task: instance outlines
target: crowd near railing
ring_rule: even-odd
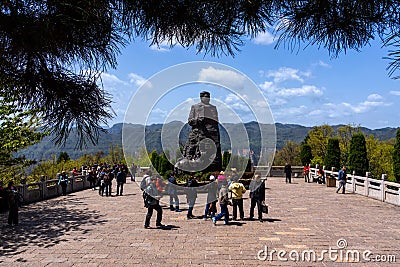
[[[37,202],[43,200],[53,198],[61,195],[61,188],[58,184],[58,179],[52,179],[39,182],[26,184],[22,184],[17,186],[18,192],[22,195],[24,200],[24,204],[29,203]],[[73,176],[73,175],[68,178],[67,194],[78,191],[84,190],[90,188],[90,182],[86,179],[88,179],[88,175],[81,175]]]
[[[387,175],[383,173],[381,179],[373,179],[368,171],[365,176],[357,176],[354,172],[350,174],[347,174],[346,187],[346,191],[358,194],[392,204],[400,206],[400,184],[388,181],[387,180]],[[335,179],[334,186],[337,186],[338,170],[337,172],[334,167],[332,170],[324,170],[325,175],[327,179]],[[311,178],[317,177],[319,169],[317,165],[316,168],[310,168],[310,172]]]
[[[372,178],[367,171],[366,176],[357,176],[354,174],[347,174],[346,191],[377,199],[385,202],[400,206],[400,184],[387,181],[387,175],[383,174],[381,180]],[[58,179],[52,179],[34,183],[26,184],[22,184],[17,186],[19,193],[23,196],[24,204],[36,202],[56,197],[61,195],[61,188],[58,184]],[[78,191],[84,190],[90,188],[90,183],[88,180],[88,175],[82,174],[84,175],[70,176],[67,188],[67,194]],[[276,176],[280,177],[284,176],[284,166],[254,166],[254,171],[263,177],[267,176],[272,177]],[[332,170],[324,170],[324,172],[328,186],[337,186],[338,170],[337,172],[333,167]],[[292,166],[292,177],[303,177],[303,166]],[[315,168],[310,168],[310,181],[314,180],[318,175],[318,166]],[[142,176],[146,170],[144,167],[143,170],[138,172],[138,176]]]

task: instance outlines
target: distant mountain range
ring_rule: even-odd
[[[62,151],[67,152],[70,158],[74,159],[86,154],[94,154],[100,150],[107,154],[111,145],[117,145],[122,146],[122,137],[123,123],[118,123],[107,129],[107,133],[101,133],[97,146],[89,145],[86,149],[80,150],[75,148],[77,139],[76,135],[72,134],[64,146],[59,147],[52,143],[52,136],[47,136],[39,143],[20,152],[28,158],[37,160],[46,159],[50,159],[52,155],[57,155]],[[258,152],[260,145],[260,129],[262,129],[263,135],[270,139],[269,136],[273,136],[273,126],[260,124],[260,128],[257,122],[244,123],[245,133],[241,124],[234,124],[230,123],[220,126],[221,147],[222,151],[231,149],[231,140],[236,146],[245,148],[249,146],[248,141],[252,150]],[[174,121],[166,124],[155,124],[146,126],[145,130],[146,146],[149,151],[155,150],[162,151],[161,138],[161,128],[163,131],[163,140],[174,139],[179,135],[179,143],[185,144],[191,127],[183,122]],[[282,149],[286,141],[302,142],[307,134],[313,128],[294,124],[286,124],[276,123],[276,149]],[[143,139],[139,139],[143,130],[143,125],[125,124],[124,139],[129,141],[129,151],[138,151],[143,145]],[[362,132],[367,135],[373,135],[380,140],[387,140],[396,136],[397,128],[370,129],[362,127]],[[344,125],[336,125],[331,127],[336,130],[339,127]],[[172,147],[170,151],[175,153]],[[271,140],[268,145],[272,145]],[[246,136],[247,131],[248,138]]]

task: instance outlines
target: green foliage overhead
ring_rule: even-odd
[[[333,167],[335,167],[338,171],[340,167],[340,157],[341,155],[339,143],[339,139],[335,138],[330,138],[328,141],[327,151],[324,159],[324,163],[325,167],[329,170]]]
[[[56,143],[65,141],[73,126],[77,127],[79,145],[86,145],[86,140],[96,142],[103,125],[113,114],[110,105],[110,98],[98,84],[101,72],[116,67],[118,54],[128,43],[140,39],[149,40],[152,46],[167,42],[172,47],[177,44],[185,48],[194,47],[197,51],[215,56],[236,54],[249,37],[254,38],[276,25],[275,32],[278,39],[277,47],[283,43],[285,47],[297,49],[299,45],[323,47],[335,56],[350,49],[359,50],[378,37],[385,48],[392,47],[387,58],[391,60],[388,73],[392,74],[400,67],[400,30],[399,23],[400,5],[399,1],[384,0],[344,1],[329,0],[323,1],[235,1],[205,0],[161,1],[143,0],[134,1],[112,0],[63,0],[53,1],[32,0],[28,1],[0,1],[1,18],[0,29],[0,89],[9,96],[18,95],[18,104],[26,109],[39,109],[45,124],[54,134]]]
[[[396,136],[396,140],[393,151],[393,170],[396,181],[400,183],[400,129],[398,129]]]
[[[367,154],[366,143],[364,135],[361,133],[355,133],[352,137],[350,141],[350,147],[348,161],[348,168],[349,172],[351,172],[355,171],[355,175],[365,176],[366,172],[370,171],[369,170],[369,164]]]

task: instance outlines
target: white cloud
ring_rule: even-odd
[[[199,72],[199,74],[198,80],[201,82],[208,82],[215,83],[220,85],[225,86],[228,88],[239,90],[243,88],[246,78],[245,76],[237,72],[236,72],[229,70],[215,69],[214,67],[211,67],[203,69]]]
[[[315,86],[309,85],[304,85],[301,87],[296,88],[292,88],[278,89],[276,92],[277,96],[289,98],[289,97],[293,97],[312,96],[321,96],[323,95],[323,91]]]
[[[235,94],[231,93],[229,94],[228,94],[222,102],[226,104],[229,107],[239,112],[249,112],[251,111],[248,105],[238,96]]]
[[[331,68],[331,64],[330,66],[329,64],[324,62],[321,60],[317,61],[319,62],[313,64],[314,66],[318,66],[326,68]]]
[[[174,37],[172,40],[165,40],[159,43],[158,45],[156,44],[151,45],[150,48],[152,50],[160,52],[168,52],[172,50],[170,49],[178,44],[178,43]]]
[[[302,106],[294,107],[287,107],[280,109],[275,112],[273,114],[281,119],[287,117],[297,116],[300,115],[304,116],[309,108],[304,105],[300,105]]]
[[[128,77],[130,82],[131,83],[137,86],[138,87],[142,86],[142,85],[148,80],[144,78],[139,75],[134,73],[130,73],[129,75],[128,73]]]
[[[156,108],[151,111],[151,112],[155,114],[159,114],[160,115],[165,116],[169,113],[167,111],[163,110],[160,108]]]
[[[166,52],[170,51],[169,46],[165,46],[161,44],[158,46],[154,44],[155,45],[151,45],[150,48],[151,50],[159,52]]]
[[[274,83],[273,82],[266,81],[258,86],[260,87],[260,88],[267,92],[273,92],[275,89]]]
[[[240,101],[240,98],[236,95],[232,93],[231,93],[227,95],[225,99],[225,103],[229,104]]]
[[[282,67],[277,70],[271,70],[267,72],[266,77],[270,78],[271,77],[272,77],[275,83],[284,82],[282,81],[291,80],[296,80],[301,82],[302,83],[304,82],[304,78],[306,77],[310,77],[312,73],[308,72],[301,72],[300,70],[287,67]]]
[[[367,99],[368,101],[381,100],[384,98],[380,95],[378,94],[372,94],[368,96]]]
[[[400,96],[400,91],[390,91],[389,93],[393,95]]]
[[[254,42],[252,43],[263,45],[269,45],[273,43],[274,43],[275,39],[273,35],[270,32],[266,31],[268,32],[261,33],[256,36],[257,37],[252,40]]]
[[[309,113],[310,116],[318,116],[323,114],[324,112],[325,111],[318,109],[314,109],[316,110],[313,110],[310,112]]]
[[[379,107],[384,107],[392,105],[390,104],[392,103],[387,103],[380,101],[370,101],[366,100],[368,101],[361,102],[357,104],[341,103],[339,106],[341,105],[346,108],[351,110],[352,111],[357,114],[364,113],[368,112],[374,108]]]
[[[287,80],[293,80],[299,83],[303,83],[305,78],[311,76],[311,72],[303,72],[299,70],[291,68],[284,67],[277,70],[270,71],[264,76],[268,77],[272,77],[274,81],[265,81],[259,85],[271,106],[278,106],[287,104],[290,100],[290,102],[296,101],[296,98],[305,97],[310,97],[310,99],[320,98],[324,93],[324,89],[313,85],[301,85],[297,87],[285,87],[279,82]]]
[[[129,84],[120,79],[115,75],[107,73],[102,73],[101,76],[101,80],[104,85],[107,86],[125,85],[125,86]]]

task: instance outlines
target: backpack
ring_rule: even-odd
[[[161,178],[157,178],[156,182],[156,186],[157,190],[161,192],[164,191],[165,185],[165,183],[163,179]]]
[[[147,177],[146,175],[145,178],[144,176],[140,184],[140,188],[143,192],[145,190],[147,186],[147,181],[146,183]]]

